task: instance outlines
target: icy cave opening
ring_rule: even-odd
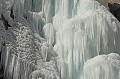
[[[4,70],[4,79],[120,79],[120,40],[119,42],[120,36],[120,22],[109,12],[108,2],[113,2],[113,0],[56,0],[0,0],[0,52],[1,56],[0,65],[0,69]]]

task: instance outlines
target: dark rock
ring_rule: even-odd
[[[0,79],[4,79],[4,74],[3,65],[0,69]]]
[[[13,20],[14,18],[13,9],[13,5],[11,8],[10,18],[11,17]]]
[[[113,4],[108,4],[110,12],[120,21],[120,4],[115,3]]]
[[[9,29],[8,28],[8,27],[12,27],[8,24],[8,21],[3,17],[5,16],[1,15],[2,19],[2,21],[4,25],[5,30]]]

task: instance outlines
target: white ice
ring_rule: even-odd
[[[119,58],[118,54],[120,54],[120,41],[119,43],[120,35],[120,23],[109,11],[108,4],[108,0],[0,0],[0,30],[1,28],[0,35],[0,50],[2,53],[2,61],[1,63],[4,67],[5,78],[12,79],[119,79],[120,77],[119,67],[115,67],[120,65],[112,66],[108,64],[119,63]],[[109,62],[104,58],[108,57],[111,61]],[[10,27],[6,30],[4,29],[9,25]],[[114,51],[116,54],[108,54]],[[100,55],[102,54],[107,54],[109,55]],[[102,70],[99,69],[101,65]],[[6,44],[3,46],[4,42]]]
[[[81,79],[119,79],[120,77],[119,75],[120,71],[120,56],[119,55],[115,53],[110,53],[112,54],[104,55],[100,55],[95,57],[91,59],[86,62],[83,69],[83,73]]]

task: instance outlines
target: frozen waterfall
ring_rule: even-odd
[[[0,0],[0,27],[1,31],[0,32],[0,52],[1,56],[0,67],[4,69],[4,75],[5,79],[120,79],[120,40],[119,42],[120,36],[120,23],[109,11],[108,0]]]

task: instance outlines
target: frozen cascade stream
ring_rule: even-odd
[[[56,14],[53,18],[53,25],[56,31],[56,43],[54,47],[54,50],[57,52],[60,59],[58,61],[58,67],[61,73],[61,77],[64,79],[80,79],[80,77],[82,73],[84,64],[87,60],[92,58],[98,55],[105,54],[107,54],[111,52],[116,52],[120,54],[119,51],[120,44],[118,40],[120,38],[119,33],[119,28],[120,24],[108,10],[107,3],[107,1],[103,0],[97,0],[99,1],[93,0],[72,0],[71,4],[69,4],[69,1],[71,0],[66,0],[66,2],[62,1],[61,0],[61,8],[57,9],[55,9],[56,13],[54,14]],[[89,77],[92,79],[102,79],[102,78],[96,77],[98,78],[91,76],[93,75],[90,75],[86,78],[83,79],[88,79]],[[113,79],[116,77],[110,77],[109,79]],[[71,7],[72,5],[72,9],[69,9],[69,5]],[[104,77],[103,78],[103,79],[107,79],[108,78]],[[59,4],[57,7],[60,5],[60,2],[58,2]],[[62,5],[62,2],[64,2],[64,5]],[[101,76],[100,74],[97,75]],[[119,79],[119,78],[115,78],[117,79]],[[109,75],[104,75],[107,76]]]
[[[108,4],[108,0],[0,0],[0,29],[1,27],[0,36],[0,53],[2,53],[1,58],[0,68],[3,67],[5,76],[6,79],[120,79],[120,41],[119,43],[120,35],[120,23],[109,11]]]

